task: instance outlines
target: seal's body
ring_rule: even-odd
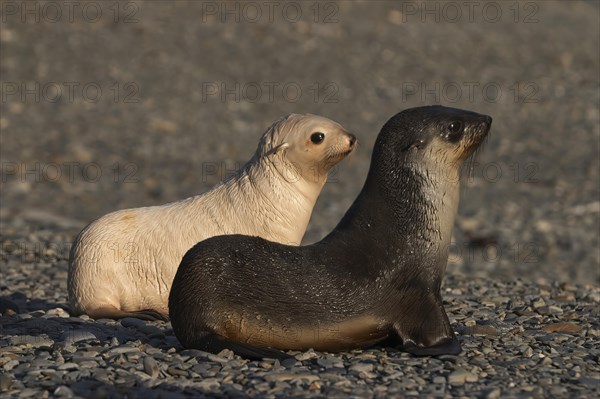
[[[393,117],[384,125],[375,144],[370,170],[363,189],[337,227],[319,243],[302,247],[293,247],[241,235],[213,237],[194,246],[183,258],[175,278],[169,301],[171,321],[175,334],[184,346],[214,352],[228,348],[243,356],[252,358],[269,357],[283,358],[288,356],[275,349],[333,351],[367,346],[388,339],[402,343],[407,351],[419,355],[429,355],[461,352],[443,307],[440,292],[459,196],[459,168],[462,162],[485,139],[491,124],[491,117],[456,109],[434,106],[406,110]]]
[[[183,255],[197,242],[215,235],[239,233],[293,245],[299,245],[308,223],[315,202],[326,180],[328,170],[354,149],[356,139],[335,122],[319,116],[293,114],[276,122],[264,133],[254,156],[237,174],[205,194],[165,205],[123,210],[108,214],[87,226],[76,239],[71,252],[68,278],[69,298],[75,313],[85,313],[95,318],[135,317],[148,319],[165,318],[168,314],[168,296],[174,275]]]

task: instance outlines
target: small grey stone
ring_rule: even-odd
[[[298,354],[295,356],[297,360],[302,361],[308,360],[312,358],[317,357],[317,354],[313,351],[311,350],[306,352]]]
[[[459,356],[451,355],[442,355],[437,357],[437,359],[444,361],[448,361],[454,363],[456,363],[459,358],[457,357]]]
[[[327,357],[323,358],[321,358],[317,359],[317,364],[325,368],[329,368],[333,367],[333,360]]]
[[[211,353],[207,355],[208,360],[215,362],[223,363],[227,363],[228,361],[228,359],[220,357],[220,356]]]
[[[79,342],[89,340],[97,340],[96,335],[89,331],[83,330],[69,330],[71,331],[66,331],[61,335],[60,339],[63,343],[68,345]]]
[[[202,358],[207,359],[209,354],[211,353],[195,349],[186,349],[182,351],[181,350],[180,355],[185,356],[194,357],[198,357]]]
[[[501,394],[501,390],[498,388],[491,388],[483,391],[483,397],[486,399],[496,399],[500,398]]]
[[[466,381],[468,373],[466,370],[462,369],[457,369],[449,374],[447,379],[449,384],[454,385],[463,385]]]
[[[41,347],[46,346],[50,347],[54,344],[53,340],[49,338],[41,336],[21,335],[19,336],[8,337],[8,341],[10,345],[29,345],[33,347]]]
[[[234,352],[228,349],[224,349],[218,353],[217,356],[227,359],[233,359],[234,355]]]
[[[159,368],[158,364],[154,358],[150,356],[145,356],[143,362],[144,371],[152,378],[156,378],[159,374]]]
[[[56,317],[67,318],[71,316],[63,309],[61,308],[55,308],[47,311],[45,316],[43,316],[47,318],[50,317]]]
[[[54,390],[54,395],[62,397],[73,397],[75,396],[73,392],[69,387],[65,386],[60,386]]]
[[[106,354],[110,357],[121,354],[129,353],[133,352],[137,352],[141,351],[136,347],[124,346],[118,346],[118,347],[111,349]]]
[[[75,363],[69,362],[67,363],[62,364],[56,368],[58,369],[56,370],[75,370],[79,369],[79,365]]]
[[[19,397],[22,398],[37,397],[41,397],[42,391],[38,390],[40,389],[27,388],[25,389],[24,389],[19,393]]]
[[[171,366],[167,368],[167,373],[168,373],[173,376],[180,376],[187,377],[189,376],[189,372],[186,370],[184,370],[174,366]]]
[[[373,364],[367,363],[358,363],[351,366],[350,366],[348,370],[350,371],[359,372],[369,372],[373,371]]]
[[[558,315],[563,313],[563,309],[561,307],[552,305],[548,307],[548,313],[554,315]]]
[[[94,360],[86,360],[88,361],[84,361],[78,362],[79,367],[82,369],[94,368],[99,366],[98,362]]]
[[[433,378],[433,383],[438,384],[445,384],[446,382],[446,378],[443,376],[437,376]]]
[[[297,361],[295,358],[289,358],[281,361],[281,365],[286,368],[290,368],[296,365]]]
[[[319,379],[319,376],[311,374],[304,374],[282,373],[275,373],[273,374],[268,374],[264,376],[265,380],[271,382],[288,381],[297,379],[306,380],[310,382],[314,381]]]
[[[6,371],[10,371],[15,367],[19,365],[19,361],[17,360],[13,360],[9,361],[3,365],[3,369]]]
[[[12,386],[13,380],[12,378],[5,374],[0,374],[0,391],[7,391]]]
[[[197,383],[194,385],[201,389],[211,390],[211,389],[220,387],[220,383],[217,379],[213,378],[207,378],[202,380]]]

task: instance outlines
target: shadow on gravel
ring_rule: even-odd
[[[27,344],[35,348],[46,348],[63,352],[75,352],[77,343],[97,343],[110,349],[130,341],[138,341],[142,343],[165,351],[174,347],[178,350],[182,349],[180,345],[174,336],[169,324],[158,322],[154,325],[149,325],[140,320],[135,319],[109,320],[87,320],[76,317],[59,317],[47,314],[40,317],[30,317],[30,315],[22,315],[17,314],[0,316],[0,347],[7,345],[13,346]]]
[[[158,385],[151,388],[141,386],[132,380],[130,385],[126,383],[120,386],[115,386],[113,382],[106,382],[91,378],[79,380],[68,386],[75,396],[88,397],[93,393],[93,397],[110,398],[148,399],[168,398],[171,399],[188,398],[192,397],[197,398],[229,397],[234,398],[246,396],[239,391],[233,389],[229,390],[221,388],[218,392],[203,390],[202,388],[190,387],[182,388],[172,384],[164,383]]]
[[[48,301],[43,299],[28,299],[23,293],[18,292],[0,298],[0,344],[4,338],[9,345],[29,344],[35,347],[44,346],[51,346],[55,349],[85,341],[92,341],[113,345],[135,340],[139,341],[157,348],[166,350],[179,344],[175,338],[169,324],[158,322],[150,324],[138,319],[128,318],[117,320],[95,320],[76,317],[67,317],[70,312],[69,306],[65,303]],[[110,342],[114,337],[119,343]],[[38,318],[35,311],[41,311]]]
[[[70,307],[65,303],[54,302],[43,299],[30,299],[24,294],[20,292],[13,292],[11,295],[0,297],[0,314],[4,314],[7,310],[11,310],[17,313],[23,313],[41,310],[45,312],[49,310],[58,308],[70,313]]]

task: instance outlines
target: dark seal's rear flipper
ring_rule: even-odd
[[[417,303],[412,302],[410,310],[405,308],[400,314],[403,317],[394,324],[394,329],[402,343],[402,349],[407,352],[419,356],[458,355],[461,351],[461,346],[453,331],[442,303],[441,297],[439,295],[433,298],[425,299]]]
[[[209,333],[201,334],[201,339],[197,340],[192,344],[189,347],[216,354],[227,348],[235,353],[235,354],[247,359],[254,360],[261,360],[265,358],[276,359],[283,361],[290,359],[296,359],[292,356],[288,355],[281,351],[275,349],[261,348],[250,344],[233,341],[218,335]]]

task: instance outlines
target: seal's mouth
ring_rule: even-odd
[[[329,161],[340,161],[346,157],[353,153],[358,146],[358,142],[355,140],[350,146],[349,148],[343,148],[333,147],[331,152],[330,150],[326,155],[326,159]]]
[[[462,158],[465,159],[480,152],[483,147],[483,145],[487,140],[491,128],[492,118],[486,115],[482,115],[479,121],[473,123],[474,126],[470,127],[469,132],[464,139],[463,150],[463,154]]]
[[[346,132],[347,137],[348,141],[346,145],[336,145],[329,148],[328,149],[325,155],[325,159],[328,161],[333,161],[337,162],[343,159],[354,151],[358,145],[358,140],[352,133]]]

